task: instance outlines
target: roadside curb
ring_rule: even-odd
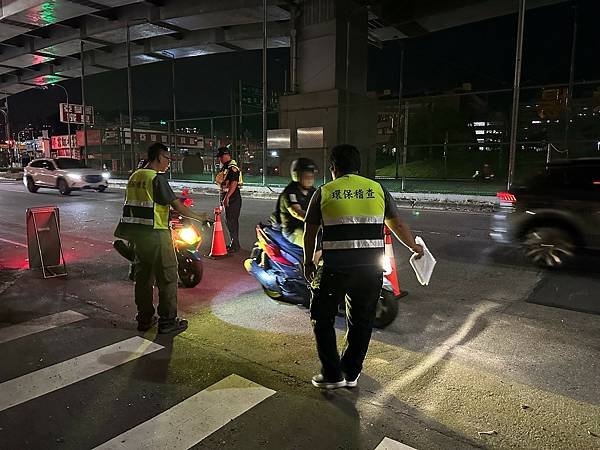
[[[391,192],[400,207],[415,209],[450,210],[476,212],[493,212],[498,204],[498,198],[490,196],[476,196],[456,194],[419,193]],[[176,191],[180,191],[184,188],[189,188],[190,192],[214,196],[219,195],[219,190],[212,184],[206,183],[179,181],[168,181],[172,188]],[[259,199],[276,200],[279,194],[283,191],[282,187],[246,186],[242,189],[245,197]],[[116,179],[111,179],[109,187],[119,189],[125,189],[128,180]]]
[[[0,181],[18,181],[23,179],[23,173],[0,173]]]

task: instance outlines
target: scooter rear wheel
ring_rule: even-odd
[[[386,327],[394,321],[398,313],[399,308],[398,306],[398,302],[393,293],[384,289],[381,293],[376,309],[376,315],[373,327],[381,329]]]

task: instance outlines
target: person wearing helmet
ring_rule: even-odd
[[[307,158],[300,158],[293,161],[290,168],[290,172],[292,180],[280,195],[278,199],[276,211],[276,216],[282,228],[283,235],[291,242],[296,245],[301,246],[303,242],[304,220],[310,199],[316,190],[314,186],[317,167],[313,161]]]

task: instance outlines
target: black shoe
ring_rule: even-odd
[[[137,330],[141,332],[145,332],[150,330],[157,322],[157,317],[153,316],[150,321],[139,321],[138,319],[138,323]]]
[[[159,324],[158,331],[159,334],[176,334],[186,330],[188,327],[188,322],[186,319],[176,318],[175,320],[166,324]]]
[[[232,246],[232,245],[227,247],[227,252],[230,253],[236,253],[240,251],[240,247],[238,246]]]
[[[312,383],[315,387],[323,389],[333,389],[342,388],[346,386],[346,381],[343,377],[337,380],[329,380],[325,378],[321,373],[312,377]]]

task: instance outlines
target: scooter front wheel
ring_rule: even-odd
[[[193,288],[201,282],[203,275],[203,265],[201,260],[196,260],[188,258],[180,262],[178,270],[179,274],[180,281],[183,287],[189,288]]]

